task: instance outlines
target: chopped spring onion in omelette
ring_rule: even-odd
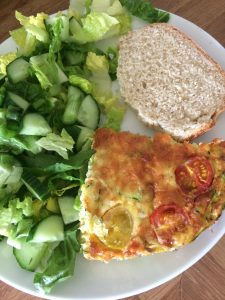
[[[98,127],[106,127],[119,130],[125,110],[112,90],[112,85],[116,78],[118,51],[117,44],[111,45],[111,38],[118,40],[119,36],[131,30],[132,14],[137,15],[134,8],[129,1],[81,0],[71,0],[68,12],[59,12],[52,17],[42,12],[34,16],[25,16],[19,12],[14,13],[21,26],[9,33],[17,45],[17,50],[0,56],[0,241],[4,240],[12,247],[16,262],[25,270],[34,272],[34,285],[40,292],[49,293],[56,284],[73,276],[76,255],[80,250],[79,228],[80,188],[85,178],[89,159],[93,153],[91,147],[93,134]],[[156,8],[147,3],[138,10],[138,17],[151,22],[167,21]],[[132,225],[127,213],[124,223],[127,227],[125,234],[128,239]],[[125,226],[120,217],[111,213],[111,217],[105,216],[109,228],[114,217],[121,219],[121,226]],[[121,236],[117,235],[118,243],[113,246],[117,248],[121,246]],[[104,40],[104,50],[99,46]],[[137,0],[136,3],[143,4],[143,0]],[[152,11],[154,18],[149,18]],[[109,238],[108,243],[115,243]],[[116,233],[112,232],[112,239]]]

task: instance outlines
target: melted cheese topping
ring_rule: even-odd
[[[221,213],[225,202],[225,181],[224,177],[225,171],[225,142],[217,140],[210,144],[197,145],[186,143],[177,143],[169,135],[159,133],[152,139],[147,137],[124,132],[116,133],[109,129],[98,129],[95,135],[93,147],[96,152],[90,162],[86,181],[82,188],[81,200],[83,206],[80,216],[84,255],[86,258],[107,261],[113,258],[119,259],[130,258],[139,255],[146,255],[153,253],[173,250],[192,241],[201,232],[215,221]],[[174,172],[178,166],[194,155],[204,155],[209,159],[214,171],[214,178],[212,186],[206,193],[194,199],[190,199],[182,193],[176,182]],[[161,205],[168,205],[172,203],[176,204],[183,209],[188,218],[188,224],[173,233],[173,242],[170,246],[161,242],[148,217]],[[122,229],[121,216],[117,219],[114,214],[111,221],[109,216],[115,207],[120,207],[119,212],[123,211],[132,218],[132,222],[123,223],[133,227]],[[110,246],[107,242],[108,238],[122,239],[123,235],[127,243],[123,248]],[[160,230],[170,231],[173,226],[169,223],[164,225]],[[118,240],[118,245],[124,245],[124,241]]]

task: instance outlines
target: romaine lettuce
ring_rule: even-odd
[[[55,84],[60,84],[67,81],[68,79],[67,77],[57,64],[52,57],[49,57],[48,53],[44,53],[44,54],[36,56],[31,57],[30,60],[31,65],[35,73],[35,74],[39,81],[43,89],[47,89],[51,87]]]
[[[17,55],[16,54],[15,52],[11,52],[1,55],[0,56],[0,75],[5,75],[6,73],[6,67],[9,63],[15,59]]]
[[[69,135],[65,129],[63,129],[60,136],[54,133],[49,133],[47,136],[40,139],[36,142],[40,147],[49,151],[54,151],[56,152],[65,159],[68,159],[68,154],[67,150],[72,151],[74,143],[74,142],[73,138]]]
[[[47,261],[45,269],[42,273],[36,273],[34,279],[34,284],[37,289],[42,293],[48,294],[56,284],[65,280],[73,276],[74,272],[76,253],[80,251],[79,230],[79,225],[75,225],[71,228],[65,231],[65,237],[64,241],[59,244],[53,251],[51,256]]]
[[[89,94],[92,92],[92,85],[90,81],[82,77],[76,75],[72,75],[70,76],[69,77],[69,81],[71,85],[76,86],[78,87],[86,93]]]
[[[125,13],[125,11],[121,4],[119,0],[112,0],[114,1],[108,0],[93,0],[91,6],[91,11],[94,12],[104,12],[112,16],[116,16]]]
[[[35,49],[38,44],[38,42],[36,38],[32,34],[25,32],[27,31],[23,28],[25,27],[20,27],[20,28],[10,31],[10,34],[12,38],[19,47],[19,54],[26,55],[28,55],[32,53]]]
[[[69,16],[74,16],[78,19],[81,19],[79,18],[83,17],[89,13],[90,13],[91,9],[91,4],[92,0],[70,0],[69,9]]]
[[[109,73],[109,64],[107,59],[106,56],[102,55],[97,55],[93,52],[89,52],[86,60],[86,64],[87,68],[91,73],[91,75],[89,79],[92,83],[93,85],[93,89],[92,93],[94,97],[98,102],[100,104],[105,106],[108,99],[112,98],[112,82]]]
[[[24,218],[25,217],[31,217],[35,215],[35,208],[33,200],[29,197],[24,197],[26,198],[22,201],[18,198],[13,199],[9,201],[7,207],[0,207],[0,234],[6,236],[12,235],[10,236],[12,236],[17,229],[16,225],[18,225]],[[20,224],[20,228],[21,226],[23,224]]]
[[[26,32],[32,34],[37,40],[42,42],[47,43],[49,42],[49,38],[48,33],[45,26],[44,21],[48,16],[48,15],[43,13],[39,13],[35,16],[31,16],[27,17],[21,14],[20,12],[16,11],[15,14],[16,18],[24,28]]]
[[[109,63],[105,55],[96,55],[95,53],[89,52],[87,57],[86,64],[87,68],[92,74],[89,80],[92,82],[93,86],[92,94],[96,100],[102,107],[106,117],[105,122],[102,126],[112,128],[116,130],[119,130],[125,111],[124,107],[120,105],[118,99],[113,95],[112,90],[112,82],[111,78],[109,74]]]
[[[80,43],[84,43],[97,41],[99,40],[108,38],[115,35],[119,34],[120,30],[120,26],[119,21],[115,18],[105,13],[101,13],[93,12],[89,14],[86,17],[81,19],[82,26],[77,26],[74,32],[73,31],[73,36],[74,40]]]
[[[147,0],[120,0],[121,4],[133,15],[138,17],[150,23],[159,22],[168,22],[169,18],[169,13],[162,11],[159,10],[153,7],[153,5]]]

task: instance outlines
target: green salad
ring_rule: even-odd
[[[80,206],[80,188],[85,179],[89,159],[93,153],[91,146],[94,133],[98,127],[108,127],[118,131],[125,111],[112,87],[116,77],[118,53],[116,40],[131,29],[133,15],[149,22],[167,22],[169,18],[168,13],[157,10],[148,1],[142,0],[71,0],[68,12],[59,12],[53,16],[42,13],[27,17],[16,11],[15,15],[21,26],[9,33],[17,46],[17,51],[0,56],[0,241],[6,240],[15,257],[15,261],[24,269],[34,273],[34,285],[40,292],[49,293],[55,284],[73,276],[76,254],[80,252],[79,214]]]

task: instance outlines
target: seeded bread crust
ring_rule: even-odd
[[[143,28],[130,32],[121,38],[119,45],[120,49],[119,54],[119,60],[117,72],[121,93],[125,100],[137,113],[140,119],[148,125],[171,134],[176,140],[191,140],[203,134],[215,125],[217,118],[225,109],[225,73],[221,66],[217,63],[201,48],[190,38],[173,26],[165,23],[147,25]]]

